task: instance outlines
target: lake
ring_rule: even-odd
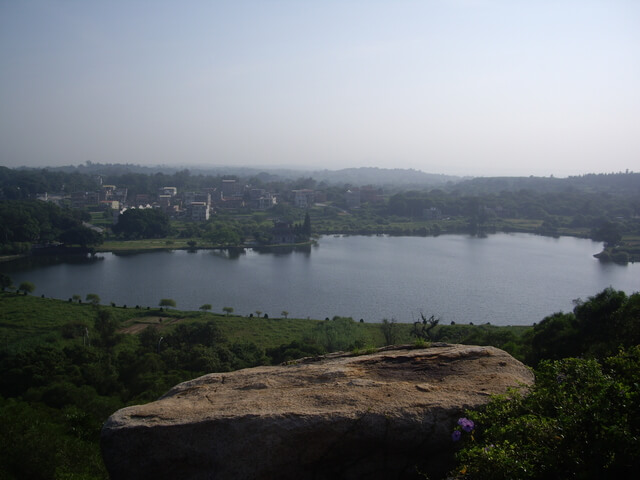
[[[297,251],[263,253],[253,249],[237,254],[215,250],[152,252],[126,255],[109,253],[98,254],[95,258],[34,258],[0,265],[0,271],[10,275],[15,285],[27,279],[36,285],[35,295],[66,299],[75,294],[97,293],[104,304],[157,306],[161,298],[173,298],[181,310],[197,310],[202,304],[211,303],[214,312],[222,312],[223,307],[233,307],[236,314],[247,315],[259,311],[278,318],[285,309],[290,317],[323,319],[337,315],[377,322],[384,318],[405,322],[417,321],[420,312],[440,317],[442,322],[508,325],[532,324],[557,311],[570,311],[573,307],[572,300],[590,296],[609,286],[630,294],[640,290],[640,264],[619,265],[600,262],[592,256],[603,248],[599,242],[569,237],[554,238],[524,234],[494,234],[483,239],[455,234],[436,237],[323,236],[315,246]]]

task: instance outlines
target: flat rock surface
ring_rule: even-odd
[[[484,405],[491,394],[504,393],[508,387],[533,383],[533,375],[529,369],[503,351],[492,347],[438,344],[424,349],[397,348],[361,356],[333,355],[282,366],[260,367],[228,373],[210,374],[178,385],[157,401],[120,410],[108,419],[102,431],[103,456],[112,478],[362,478],[409,478],[416,473],[416,465],[424,472],[437,472],[444,468],[440,452],[451,452],[450,434],[457,418],[466,409]]]

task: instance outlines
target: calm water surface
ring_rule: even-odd
[[[601,250],[601,244],[571,237],[553,238],[522,234],[496,234],[483,239],[450,234],[438,237],[322,237],[317,245],[305,251],[276,254],[250,250],[235,256],[219,251],[179,251],[146,253],[131,255],[100,254],[96,260],[0,264],[0,270],[10,274],[16,285],[27,279],[37,285],[34,294],[66,299],[75,294],[97,293],[105,304],[112,301],[119,305],[157,306],[161,298],[173,298],[180,309],[195,310],[204,303],[211,303],[214,311],[221,312],[224,306],[234,307],[236,313],[246,315],[257,310],[276,318],[284,309],[293,317],[323,318],[338,315],[374,321],[392,317],[403,323],[418,319],[420,311],[438,316],[445,322],[509,325],[531,324],[556,311],[571,311],[573,299],[588,297],[609,286],[632,293],[640,290],[640,264],[623,266],[601,263],[591,256]]]

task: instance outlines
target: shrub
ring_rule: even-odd
[[[636,414],[640,409],[640,347],[634,347],[628,351],[606,359],[601,364],[594,360],[570,358],[562,360],[541,362],[536,377],[536,383],[529,392],[513,389],[507,395],[495,397],[482,411],[467,412],[467,417],[475,423],[474,435],[461,435],[463,447],[458,454],[460,466],[456,474],[472,479],[569,478],[628,478],[640,467],[640,421]]]

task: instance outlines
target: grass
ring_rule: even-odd
[[[202,248],[206,246],[201,239],[183,238],[164,238],[160,239],[123,240],[107,240],[95,250],[99,252],[124,252],[173,249],[186,249],[191,248],[188,241],[195,241],[197,248]]]
[[[313,338],[323,320],[247,317],[171,309],[161,311],[157,308],[145,309],[114,307],[102,305],[100,309],[108,309],[120,324],[120,332],[128,334],[138,334],[151,325],[163,331],[168,331],[181,323],[213,321],[230,343],[251,342],[264,349]],[[85,323],[91,331],[96,315],[96,308],[86,303],[71,302],[3,291],[0,295],[0,349],[16,352],[42,344],[63,345],[70,342],[79,342],[79,338],[65,339],[62,334],[62,327],[70,322]],[[434,341],[461,343],[471,340],[481,344],[498,341],[519,340],[532,326],[507,326],[456,324],[452,325],[438,325],[432,332]],[[379,323],[354,322],[354,329],[363,346],[358,351],[366,351],[371,348],[385,346],[385,340]],[[395,344],[409,344],[416,341],[411,334],[413,324],[395,323]]]
[[[54,299],[44,298],[7,292],[2,292],[0,296],[0,347],[17,351],[43,344],[59,344],[67,342],[62,335],[62,327],[71,321],[85,323],[92,326],[96,314],[95,307],[85,303],[81,304]],[[131,309],[104,307],[111,309],[115,318],[122,321],[134,316],[138,311]]]
[[[91,218],[90,223],[96,226],[105,228],[111,226],[113,222],[111,214],[108,218],[105,216],[103,210],[98,212],[90,212]]]

